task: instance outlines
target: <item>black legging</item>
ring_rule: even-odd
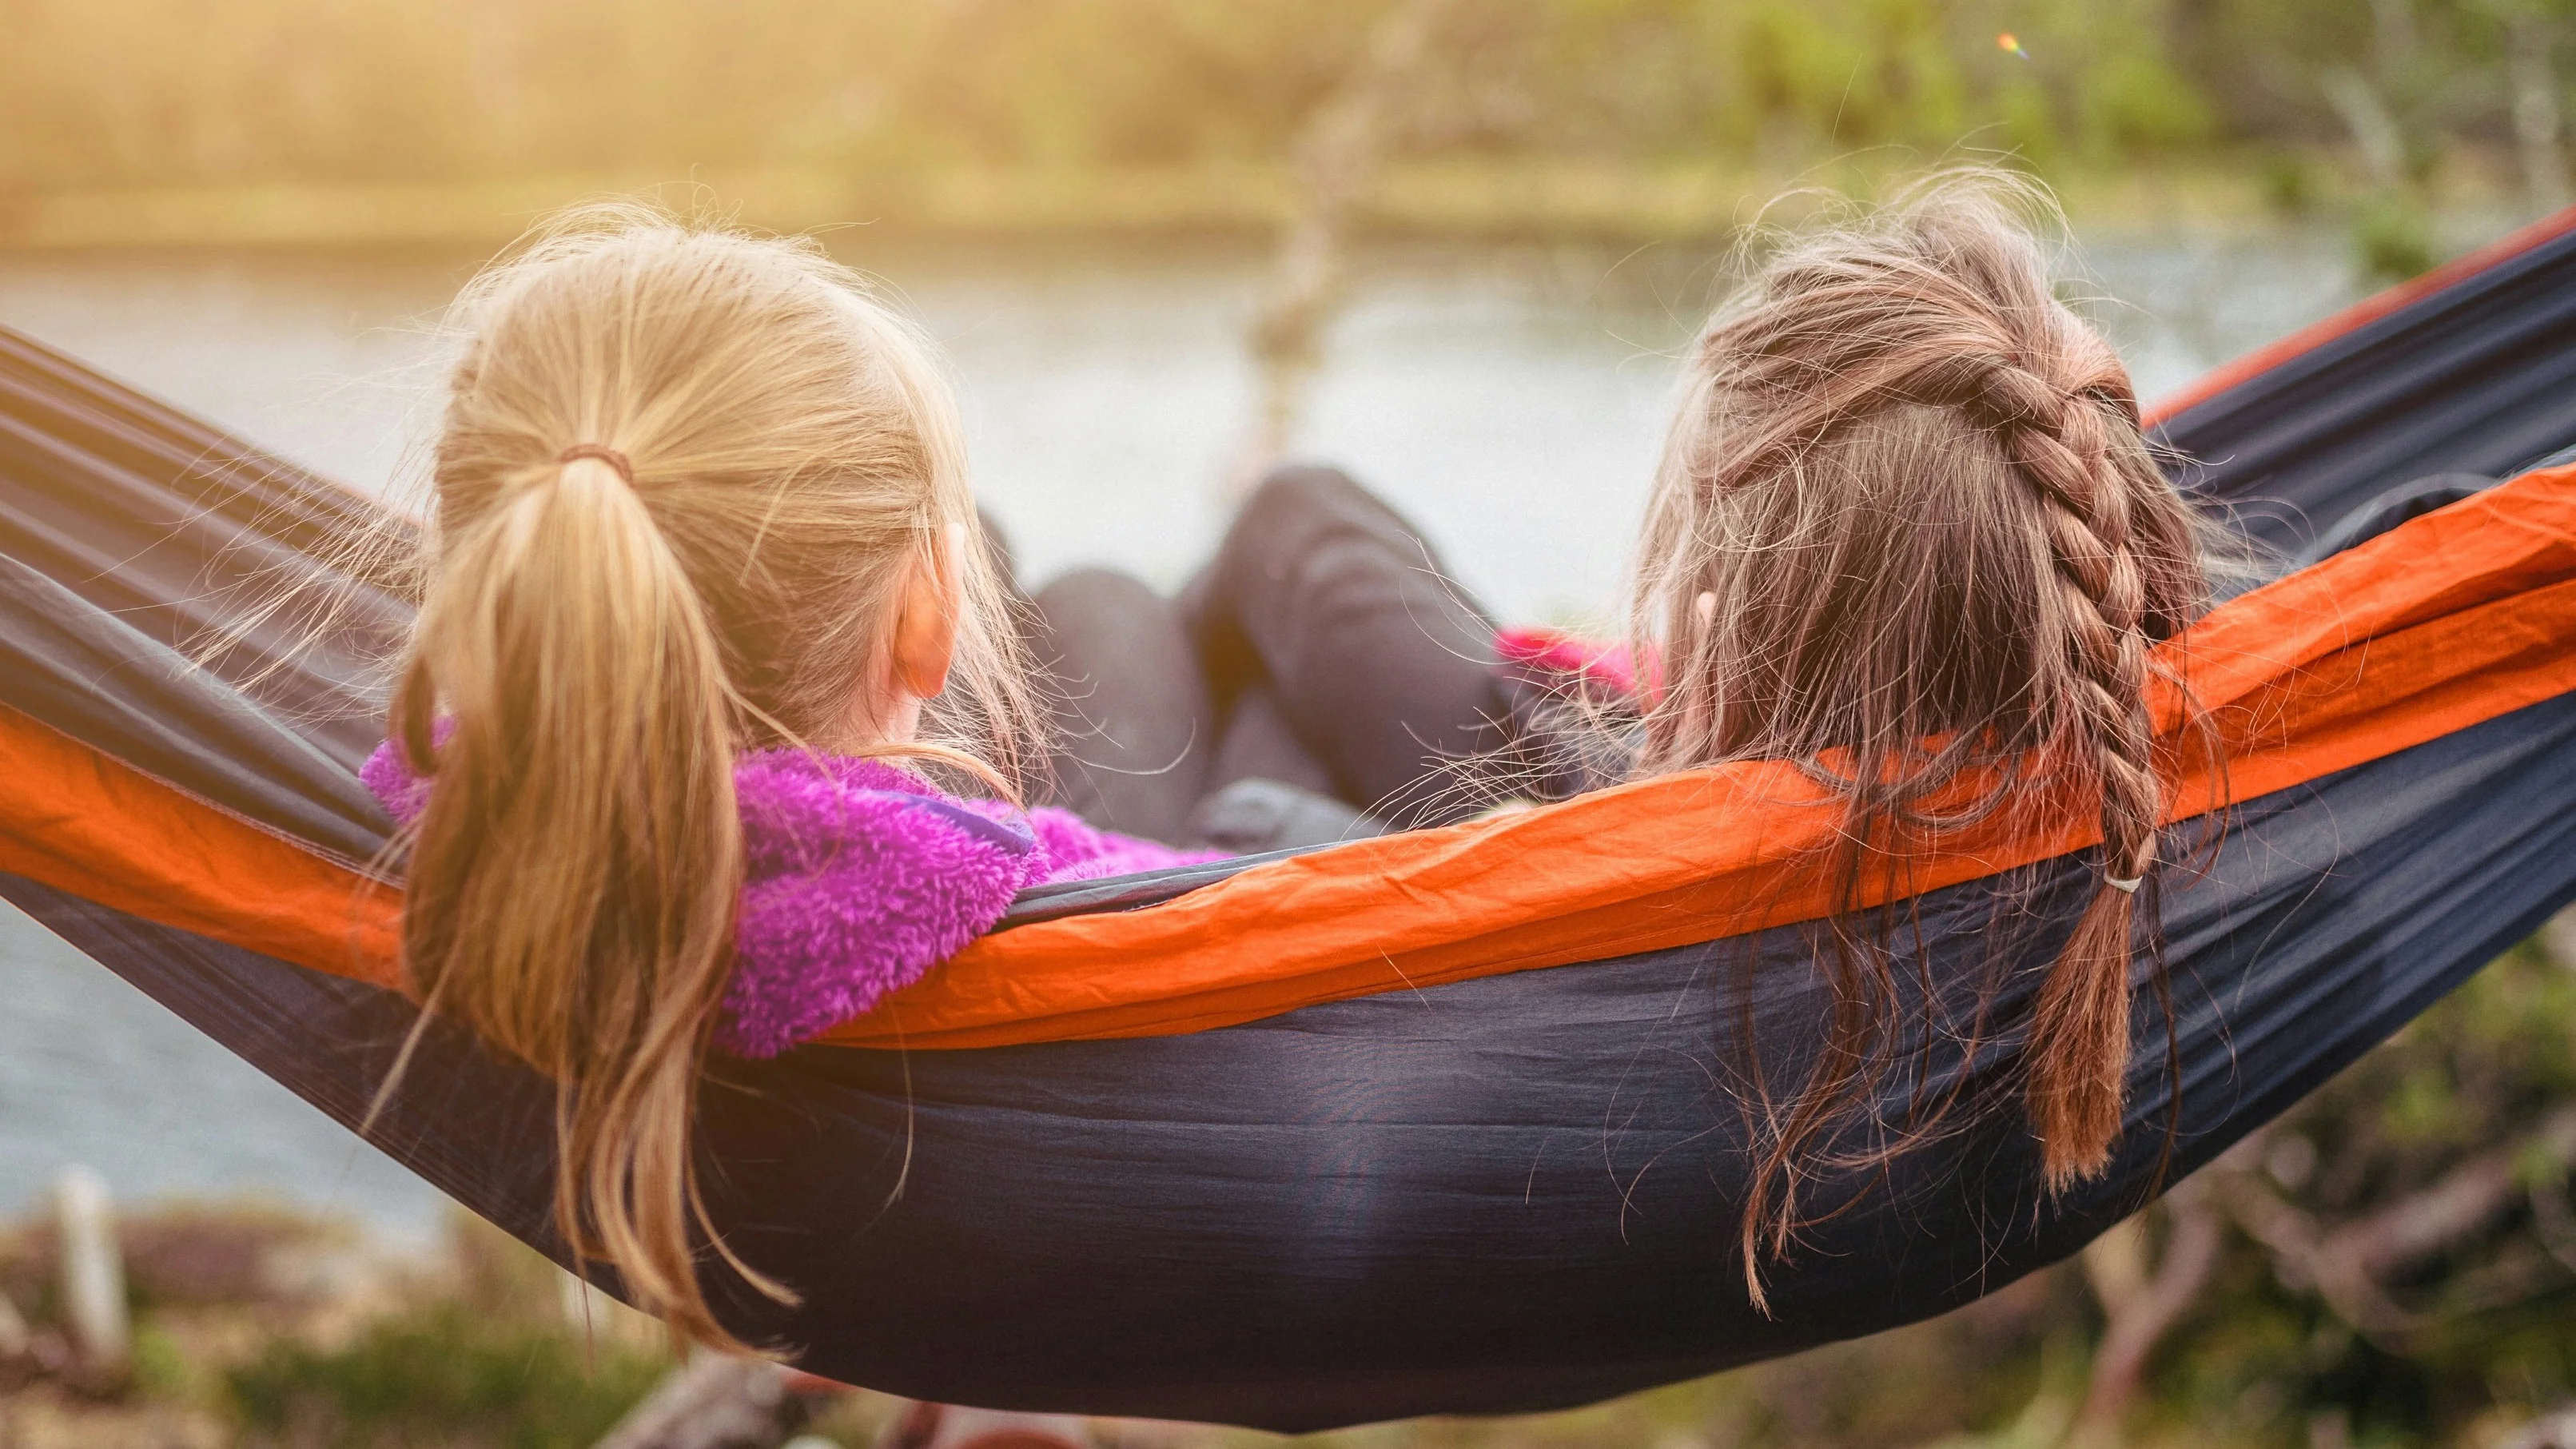
[[[1109,569],[1078,569],[1038,591],[1039,651],[1064,699],[1055,798],[1101,826],[1165,841],[1185,841],[1198,802],[1239,779],[1264,777],[1332,796],[1397,829],[1453,822],[1491,803],[1484,792],[1459,785],[1461,762],[1496,759],[1518,736],[1519,686],[1496,670],[1492,618],[1447,577],[1434,551],[1405,520],[1337,469],[1289,466],[1270,474],[1241,508],[1212,561],[1175,601]]]

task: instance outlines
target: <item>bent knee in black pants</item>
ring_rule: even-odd
[[[1290,729],[1327,771],[1335,794],[1401,828],[1446,823],[1490,804],[1473,791],[1447,788],[1456,767],[1507,745],[1509,709],[1494,669],[1493,619],[1447,576],[1436,553],[1402,517],[1339,470],[1302,465],[1275,470],[1248,499],[1189,599],[1199,650],[1219,700],[1263,688]]]
[[[1100,826],[1181,843],[1190,837],[1193,808],[1213,793],[1243,779],[1267,779],[1326,793],[1399,829],[1450,822],[1491,803],[1461,767],[1494,755],[1512,741],[1510,697],[1495,670],[1492,619],[1446,575],[1435,553],[1401,517],[1337,469],[1298,466],[1274,471],[1244,504],[1211,563],[1176,602],[1165,602],[1139,581],[1104,569],[1076,570],[1038,592],[1038,651],[1060,696],[1055,798]]]
[[[1205,789],[1215,748],[1216,717],[1191,640],[1169,602],[1132,577],[1106,569],[1085,568],[1060,576],[1037,593],[1035,651],[1054,699],[1059,738],[1053,759],[1054,799],[1099,827],[1166,842],[1184,842],[1189,813]]]

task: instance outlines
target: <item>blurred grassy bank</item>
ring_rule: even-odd
[[[606,196],[649,196],[685,210],[714,210],[766,230],[794,233],[861,227],[910,235],[992,238],[1266,236],[1285,224],[1297,204],[1297,182],[1286,165],[1206,163],[1070,168],[980,166],[864,173],[792,168],[700,169],[681,181],[638,169],[452,181],[364,182],[253,182],[0,192],[0,248],[27,250],[342,246],[494,248],[539,218],[571,203]],[[1712,165],[1652,165],[1546,158],[1432,158],[1389,163],[1356,209],[1355,228],[1376,237],[1487,241],[1716,242],[1732,236],[1784,193],[1867,195],[1906,167],[1900,158],[1871,155],[1788,174]],[[2215,157],[2050,178],[2076,223],[2114,229],[2242,230],[2287,221],[2362,217],[2376,193],[2345,157],[2324,151]],[[2472,153],[2456,157],[2407,201],[2407,213],[2430,225],[2445,217],[2471,217],[2470,231],[2529,210],[2500,158]]]
[[[1322,178],[1353,187],[1361,226],[1412,235],[1653,239],[1721,236],[1758,199],[1801,181],[1864,191],[1871,177],[1960,154],[2009,155],[2062,187],[2079,218],[2233,220],[2359,195],[2433,212],[2467,194],[2543,211],[2570,194],[2562,119],[2575,100],[2557,62],[2576,37],[2569,0],[1569,0],[740,0],[368,0],[0,0],[0,246],[492,243],[569,200],[690,181],[760,225],[790,230],[858,223],[944,233],[1168,232],[1273,229]]]

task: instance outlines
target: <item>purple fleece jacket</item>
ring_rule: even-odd
[[[744,1057],[771,1057],[869,1008],[975,940],[1003,914],[1017,890],[1038,883],[1089,879],[1221,858],[1093,829],[1068,812],[1047,807],[1024,812],[1000,803],[951,798],[917,776],[879,760],[767,750],[745,754],[734,771],[746,853],[746,881],[737,923],[736,959],[715,1037],[718,1047]],[[390,740],[367,759],[360,777],[396,818],[409,825],[424,809],[432,781],[412,774]]]

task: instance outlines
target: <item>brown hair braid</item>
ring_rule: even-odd
[[[1835,1147],[1888,1077],[1908,1027],[1898,1010],[1898,908],[1858,911],[1862,896],[1904,897],[1911,862],[1944,833],[2009,811],[2036,832],[2099,814],[2102,877],[2038,987],[2025,1057],[2024,1101],[2052,1191],[2100,1171],[2121,1131],[2129,1040],[2134,890],[2155,868],[2163,795],[2147,698],[2156,645],[2207,607],[2204,551],[2217,536],[2168,483],[2148,451],[2127,374],[2108,345],[2055,298],[2037,224],[2054,217],[2041,193],[2013,177],[1981,171],[1937,175],[1876,214],[1787,243],[1696,341],[1649,513],[1632,609],[1638,644],[1665,658],[1665,688],[1646,710],[1640,768],[1653,772],[1756,757],[1797,761],[1842,796],[1846,824],[1833,868],[1845,908],[1817,931],[1817,959],[1835,993],[1825,1044],[1783,1104],[1757,1061],[1750,1074],[1756,1170],[1742,1232],[1748,1283],[1758,1303],[1760,1251],[1785,1252],[1799,1228],[1801,1182],[1853,1158]],[[1931,1133],[1937,1105],[1863,1160],[1880,1160]]]
[[[2098,380],[2073,392],[2010,365],[1992,370],[1972,407],[2006,435],[2010,453],[2037,501],[2056,574],[2057,632],[2066,640],[2068,669],[2053,697],[2063,712],[2046,734],[2088,765],[2099,785],[2104,879],[2040,990],[2032,1024],[2029,1108],[2043,1144],[2046,1181],[2057,1190],[2101,1168],[2119,1131],[2130,1034],[2129,972],[2134,892],[2153,867],[2164,792],[2153,758],[2154,733],[2145,702],[2149,671],[2145,581],[2132,545],[2129,491],[2112,460],[2111,416],[2136,429],[2135,405],[2115,358],[2089,334],[2093,352]]]

